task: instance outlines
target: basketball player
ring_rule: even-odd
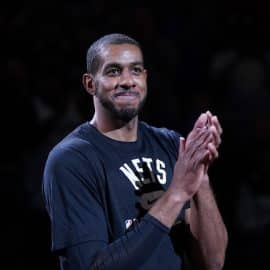
[[[221,142],[222,128],[217,118],[208,111],[200,115],[189,134],[184,139],[178,132],[164,128],[158,128],[139,120],[138,115],[147,97],[147,72],[144,66],[143,54],[139,43],[131,37],[122,34],[114,33],[102,37],[91,45],[87,54],[87,70],[82,79],[85,89],[93,98],[95,111],[91,120],[81,124],[53,148],[49,154],[44,171],[43,192],[46,205],[51,221],[52,241],[52,249],[59,257],[62,270],[110,269],[125,270],[138,269],[149,270],[164,269],[182,270],[184,259],[188,259],[189,265],[198,269],[221,269],[224,264],[227,241],[227,232],[212,192],[208,175],[208,168],[218,156],[218,147]]]

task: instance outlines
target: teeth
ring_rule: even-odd
[[[134,95],[120,95],[116,97],[116,99],[121,100],[135,100],[137,97]]]

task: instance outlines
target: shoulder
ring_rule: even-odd
[[[179,139],[181,136],[181,134],[179,132],[172,129],[170,129],[166,127],[159,127],[153,126],[145,122],[141,121],[140,124],[140,126],[143,131],[143,132],[147,133],[152,136],[158,138],[158,139],[168,143],[168,142],[174,145],[178,150]]]
[[[92,190],[93,194],[97,192],[98,187],[103,184],[104,174],[104,169],[101,161],[98,157],[94,148],[89,140],[85,136],[81,136],[80,128],[74,130],[61,141],[53,147],[49,153],[44,166],[43,175],[43,190],[44,196],[50,198],[54,192],[58,192],[60,190],[66,194],[69,194],[73,192],[77,189],[80,193],[85,189]]]
[[[49,153],[47,159],[46,163],[45,168],[55,168],[72,167],[74,166],[79,167],[84,165],[91,167],[91,165],[95,168],[97,157],[96,152],[91,139],[91,131],[86,130],[85,122],[72,131],[52,148]]]

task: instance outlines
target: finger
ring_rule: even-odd
[[[189,134],[188,135],[186,141],[186,145],[194,144],[195,140],[196,142],[202,134],[204,132],[208,129],[206,128],[208,127],[204,126],[200,128],[193,128]]]
[[[184,137],[180,137],[179,142],[179,155],[182,154],[185,150],[185,138]]]
[[[214,116],[213,116],[212,112],[208,110],[206,113],[208,118],[208,124],[207,122],[208,126],[208,127],[212,125],[213,125],[213,120],[212,120]]]
[[[208,165],[211,163],[210,160],[212,161],[218,154],[215,147],[212,142],[213,141],[213,137],[210,131],[207,129],[201,138],[193,144],[195,145],[192,149],[192,156],[191,154],[190,159],[192,162],[193,166],[196,166],[193,168],[197,168],[201,163]],[[210,145],[210,150],[209,147],[209,143]],[[212,146],[214,146],[213,150]]]
[[[212,160],[211,161],[218,158],[219,154],[217,150],[217,149],[213,143],[209,143],[208,145],[208,149],[212,157],[211,158]]]
[[[206,113],[202,113],[196,121],[194,125],[194,128],[203,128],[205,125],[206,127],[207,119],[208,118]]]
[[[209,129],[209,130],[211,133],[213,137],[213,141],[216,147],[218,147],[221,143],[221,139],[220,135],[217,130],[216,126],[212,125]]]
[[[197,136],[194,140],[190,141],[186,144],[186,151],[189,156],[192,157],[196,151],[200,151],[201,148],[207,148],[207,144],[213,139],[210,131],[206,129],[201,129]],[[203,146],[201,145],[206,144]]]
[[[205,131],[207,131],[206,125],[205,127],[193,129],[188,135],[186,141],[186,146],[189,146],[191,144],[193,145],[200,137]]]
[[[211,118],[213,115],[210,110],[207,110],[206,114]]]
[[[207,163],[209,159],[209,155],[210,153],[208,149],[203,149],[205,150],[201,152],[194,156],[192,160],[194,165],[194,167],[196,170],[199,166],[207,164]]]
[[[223,133],[223,130],[219,121],[217,117],[218,116],[213,116],[211,119],[212,124],[216,127],[217,130],[220,135]]]
[[[208,117],[207,113],[202,113],[198,118],[195,123],[193,128],[187,137],[187,142],[189,142],[191,140],[195,140],[195,137],[198,136],[198,131],[202,130],[200,129],[205,129],[207,128],[207,124],[209,120],[208,121]]]
[[[209,110],[206,112],[208,120],[208,124],[211,125],[212,123],[212,116],[213,116],[211,112]]]
[[[190,149],[189,153],[191,158],[193,158],[194,155],[198,155],[201,152],[205,151],[205,149],[208,149],[208,144],[212,142],[213,140],[213,138],[211,132],[209,130],[205,130],[205,131],[201,137],[197,140],[194,143]]]

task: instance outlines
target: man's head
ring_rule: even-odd
[[[142,107],[145,100],[147,91],[146,80],[146,71],[144,68],[142,51],[139,43],[135,40],[125,35],[116,33],[104,36],[93,43],[88,50],[87,55],[87,72],[83,77],[83,83],[87,91],[94,96],[94,102],[96,113],[111,117],[127,122],[134,118],[139,112]]]
[[[94,42],[89,48],[87,52],[86,62],[87,66],[87,72],[93,75],[95,75],[99,67],[101,61],[100,56],[100,51],[105,47],[112,44],[129,44],[137,46],[141,51],[141,47],[139,43],[134,39],[126,35],[118,33],[112,33],[114,34],[109,34],[102,37]]]

